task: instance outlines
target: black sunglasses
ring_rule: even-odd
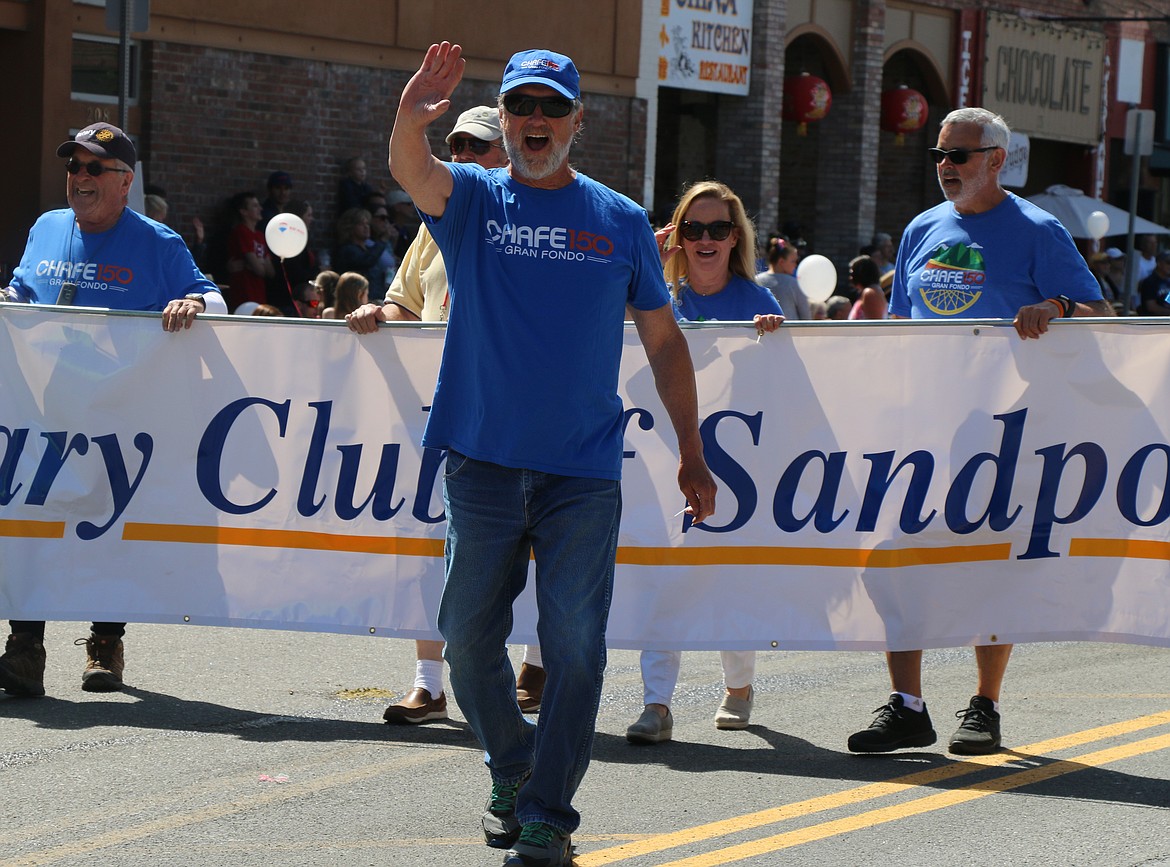
[[[967,162],[971,154],[980,153],[998,149],[998,146],[989,146],[975,149],[959,148],[948,150],[941,149],[936,147],[927,149],[936,164],[941,164],[943,160],[949,158],[952,163],[956,165],[962,165]]]
[[[510,114],[518,116],[528,116],[533,114],[539,105],[544,117],[555,118],[561,118],[567,116],[572,110],[574,102],[563,97],[536,97],[513,93],[504,95],[503,101],[504,107]]]
[[[700,241],[706,231],[712,241],[722,241],[728,238],[735,225],[730,221],[717,221],[706,223],[684,220],[681,226],[681,233],[686,240],[693,241]]]
[[[83,168],[91,177],[97,177],[106,172],[129,173],[130,170],[105,166],[98,161],[92,161],[84,164],[73,156],[66,162],[65,167],[68,173],[72,175],[78,174]]]
[[[460,155],[466,147],[473,153],[481,156],[488,153],[493,146],[493,143],[472,137],[455,137],[449,143],[450,151],[452,155]]]

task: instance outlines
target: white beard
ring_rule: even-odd
[[[534,155],[525,153],[521,144],[517,146],[505,135],[504,145],[514,170],[522,177],[537,181],[542,180],[556,173],[566,161],[573,142],[571,138],[563,143],[557,144],[550,139],[550,144],[542,151]]]

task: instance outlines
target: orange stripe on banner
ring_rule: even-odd
[[[1011,548],[1009,543],[974,546],[956,546],[940,548],[872,549],[838,549],[803,547],[735,547],[671,548],[667,547],[619,548],[617,559],[618,564],[651,566],[666,565],[778,565],[872,568],[892,568],[921,565],[1009,560]]]
[[[59,539],[64,537],[65,522],[47,522],[24,520],[0,520],[0,536],[16,538],[38,538]]]
[[[272,548],[291,548],[346,552],[433,557],[441,557],[443,553],[443,540],[370,536],[341,535],[302,531],[137,523],[126,523],[122,538],[126,541],[138,541],[230,545]]]
[[[1010,555],[1010,543],[992,545],[897,549],[839,549],[732,546],[696,548],[646,547],[618,547],[617,564],[651,566],[738,565],[797,565],[835,567],[890,568],[920,565],[1007,560]],[[443,556],[443,540],[326,534],[314,532],[139,523],[126,523],[122,540],[202,544],[216,544],[431,557]]]
[[[1170,542],[1147,540],[1123,539],[1077,538],[1070,541],[1069,556],[1127,558],[1165,560],[1170,559]]]

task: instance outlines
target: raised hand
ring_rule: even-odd
[[[466,64],[462,56],[462,47],[445,41],[430,46],[419,69],[402,90],[396,124],[407,120],[415,125],[424,127],[432,123],[450,108],[450,96],[461,80]]]

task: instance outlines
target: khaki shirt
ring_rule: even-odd
[[[421,228],[405,254],[386,296],[386,301],[392,301],[409,310],[424,321],[446,321],[449,310],[447,275],[439,247],[424,224]]]

